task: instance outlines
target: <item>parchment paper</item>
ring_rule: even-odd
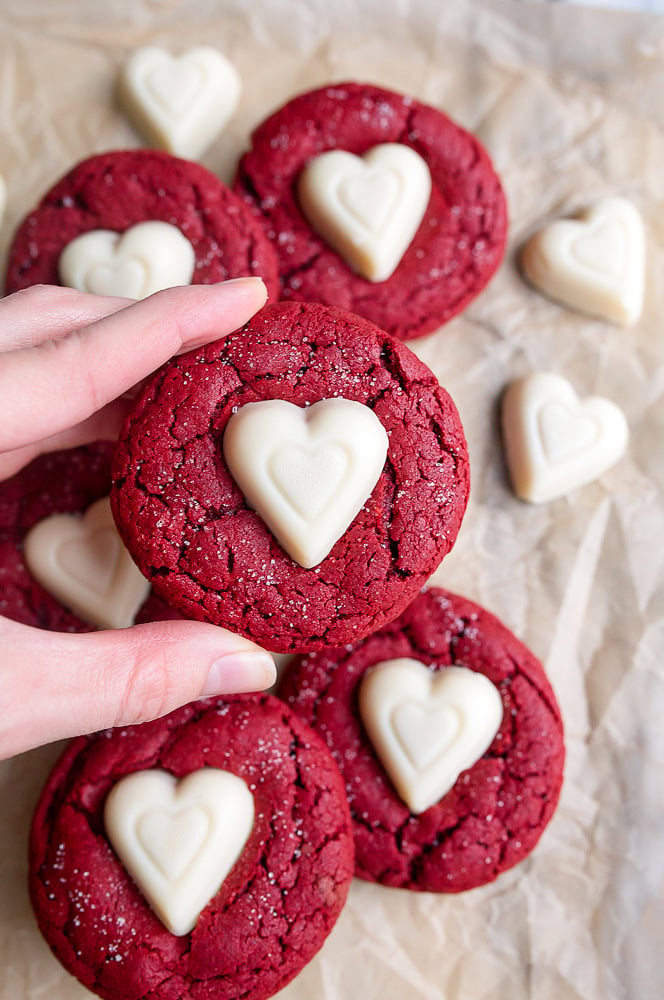
[[[322,952],[282,995],[289,1000],[572,1000],[576,998],[643,1000],[664,996],[661,949],[664,933],[664,667],[664,329],[664,24],[654,18],[517,3],[386,0],[253,0],[136,0],[78,3],[73,0],[0,0],[0,169],[9,184],[9,206],[1,238],[5,250],[14,226],[49,185],[81,158],[98,150],[142,144],[112,102],[116,71],[131,47],[151,42],[179,51],[195,43],[217,45],[236,63],[245,84],[239,111],[203,161],[227,181],[252,126],[295,92],[332,80],[357,77],[408,92],[444,109],[486,141],[505,182],[512,216],[510,251],[493,284],[465,314],[414,347],[453,394],[468,435],[473,477],[471,504],[456,547],[435,578],[496,612],[544,661],[564,712],[568,758],[561,807],[532,857],[488,887],[455,897],[408,893],[355,882],[345,911]],[[534,369],[560,371],[584,394],[603,393],[624,408],[633,433],[628,456],[598,482],[546,506],[532,507],[516,501],[507,484],[497,429],[497,400],[509,379]],[[515,250],[547,218],[579,208],[605,192],[630,196],[644,214],[648,238],[648,284],[644,320],[628,332],[567,312],[525,287],[514,266]],[[25,889],[27,830],[39,789],[59,748],[51,747],[5,763],[0,775],[0,1000],[81,1000],[89,995],[53,960],[33,921]]]

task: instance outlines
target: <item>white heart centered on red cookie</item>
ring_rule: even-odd
[[[37,523],[27,534],[24,541],[24,555],[29,571],[45,589],[84,620],[102,628],[124,628],[133,624],[136,613],[148,596],[150,584],[135,565],[119,536],[112,516],[109,499],[105,497],[92,504],[82,517],[70,514],[56,514]]]
[[[312,159],[302,171],[298,184],[298,194],[301,207],[314,229],[341,255],[354,270],[373,282],[385,281],[393,273],[415,235],[425,213],[431,192],[431,177],[427,164],[412,148],[396,143],[386,143],[372,147],[362,158],[343,150],[332,150]]]
[[[405,702],[394,709],[392,723],[394,732],[406,755],[416,770],[422,770],[438,758],[452,742],[458,733],[461,723],[459,713],[454,707],[443,704],[433,704],[425,705],[412,702]]]
[[[525,275],[537,288],[571,308],[592,314],[629,327],[637,322],[642,312],[645,274],[645,237],[643,224],[637,209],[623,198],[606,198],[581,214],[577,219],[557,221],[543,228],[531,238],[524,249],[522,263]]]
[[[163,770],[145,770],[128,775],[114,786],[107,800],[104,813],[105,828],[114,850],[161,921],[176,936],[187,934],[193,929],[201,912],[218,890],[240,856],[253,827],[254,815],[253,797],[244,781],[232,773],[212,768],[203,768],[179,780]]]
[[[64,247],[59,259],[59,276],[63,284],[88,293],[142,299],[164,288],[190,284],[194,273],[195,255],[191,243],[176,226],[153,220],[137,224],[121,234],[108,230],[94,230],[77,237]]]
[[[178,56],[156,47],[147,47],[136,50],[123,68],[119,82],[119,95],[124,107],[141,132],[154,144],[178,156],[195,159],[201,156],[224,127],[236,108],[241,90],[240,78],[231,63],[214,48],[199,45]]]
[[[380,663],[365,674],[360,686],[359,705],[362,721],[374,749],[401,798],[414,814],[420,814],[436,803],[452,788],[460,773],[473,765],[487,750],[499,729],[503,714],[502,700],[496,687],[482,674],[464,667],[452,666],[433,672],[418,660],[401,658]]]
[[[286,552],[303,567],[312,568],[323,560],[357,515],[371,493],[383,469],[388,447],[387,433],[373,411],[359,402],[334,397],[303,408],[279,399],[246,404],[228,421],[223,440],[224,458],[232,475],[249,505],[257,512]]]
[[[505,394],[502,409],[503,436],[507,463],[515,493],[522,499],[535,503],[550,501],[594,480],[619,460],[626,450],[629,434],[626,420],[621,410],[609,400],[595,396],[581,401],[567,379],[551,373],[536,373],[512,383]]]

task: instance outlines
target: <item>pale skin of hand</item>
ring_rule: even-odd
[[[115,440],[139,383],[171,357],[226,335],[247,321],[266,302],[266,289],[259,278],[245,278],[223,283],[168,289],[139,302],[89,295],[65,288],[37,286],[0,299],[0,479],[8,478],[39,454],[103,439]],[[78,635],[47,632],[0,617],[0,759],[58,739],[120,725],[129,725],[151,720],[199,697],[267,688],[275,681],[273,659],[249,641],[216,626],[190,621],[171,621]]]

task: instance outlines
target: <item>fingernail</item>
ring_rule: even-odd
[[[220,286],[239,285],[243,284],[248,285],[261,285],[267,299],[267,289],[262,278],[258,276],[244,276],[239,278],[229,279],[216,283]]]
[[[216,660],[211,664],[205,684],[201,692],[201,696],[208,696],[266,689],[276,682],[276,668],[272,657],[267,653],[258,651],[254,652],[230,653]]]

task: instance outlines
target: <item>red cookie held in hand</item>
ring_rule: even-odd
[[[429,369],[408,348],[358,316],[316,304],[282,303],[265,308],[237,333],[170,362],[147,383],[125,425],[116,453],[112,504],[118,527],[135,561],[162,597],[189,617],[226,626],[270,650],[288,652],[335,646],[358,639],[399,615],[454,544],[466,506],[469,487],[469,466],[463,431],[455,405]]]

